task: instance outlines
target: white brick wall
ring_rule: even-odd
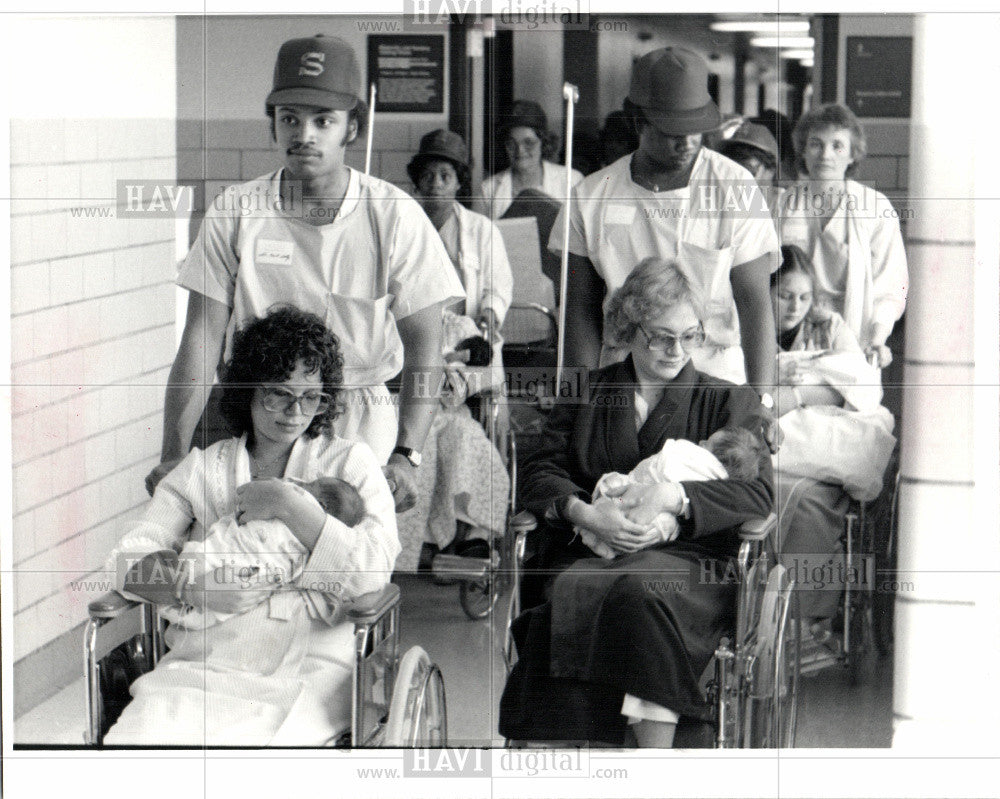
[[[15,659],[22,658],[85,620],[86,604],[100,590],[74,590],[73,580],[99,576],[107,553],[146,499],[142,479],[157,459],[161,434],[163,389],[174,351],[175,292],[174,219],[117,219],[116,180],[127,178],[172,181],[176,172],[174,119],[14,121],[11,127],[11,182],[13,199],[11,285],[14,583]],[[73,214],[79,208],[110,208],[109,216]]]

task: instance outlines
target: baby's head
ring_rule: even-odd
[[[314,496],[327,513],[342,521],[347,527],[354,527],[365,517],[365,506],[358,492],[353,486],[341,479],[330,477],[320,477],[310,483],[303,483],[302,487]]]
[[[763,443],[747,429],[738,427],[725,427],[715,432],[701,445],[715,456],[726,469],[729,478],[745,481],[753,480],[759,476],[760,461],[765,451]]]

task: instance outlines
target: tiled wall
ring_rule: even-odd
[[[172,181],[176,170],[174,119],[17,120],[11,124],[11,333],[12,395],[14,647],[18,708],[30,705],[40,689],[37,664],[23,659],[84,622],[87,602],[107,589],[101,567],[129,517],[144,501],[143,477],[158,460],[162,423],[162,399],[175,344],[175,219],[118,219],[116,180],[132,178]],[[79,675],[78,654],[72,665]]]
[[[860,120],[865,130],[868,146],[868,157],[859,167],[853,178],[874,187],[888,196],[898,208],[907,202],[909,188],[908,183],[910,132],[910,119],[866,118]],[[913,15],[873,14],[844,14],[839,17],[837,81],[838,102],[845,102],[846,80],[846,41],[850,36],[879,36],[900,37],[913,36]],[[906,219],[902,218],[901,223],[905,229]]]
[[[908,120],[895,121],[869,120],[862,120],[865,131],[868,148],[868,156],[859,166],[853,178],[875,188],[894,200],[902,200],[906,198],[908,189],[909,145],[910,125]]]

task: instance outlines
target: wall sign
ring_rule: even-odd
[[[444,109],[444,35],[369,35],[368,40],[368,86],[374,81],[377,85],[376,110],[380,112],[424,113],[442,113]]]
[[[912,61],[912,37],[848,36],[846,42],[846,104],[860,117],[884,117],[909,118],[911,111]]]

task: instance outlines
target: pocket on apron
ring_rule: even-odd
[[[678,244],[678,267],[691,283],[704,307],[703,325],[709,345],[728,347],[738,345],[740,341],[730,280],[730,274],[735,258],[734,248],[709,249],[681,240]]]

